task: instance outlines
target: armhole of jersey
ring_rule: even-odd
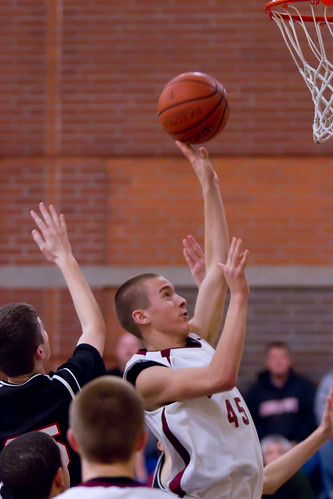
[[[135,386],[136,384],[136,380],[138,376],[144,369],[155,366],[164,367],[168,367],[163,364],[153,361],[145,361],[143,362],[138,362],[136,363],[127,371],[126,376],[126,380],[128,381]]]
[[[160,489],[166,492],[166,490],[164,486],[161,482],[161,473],[165,460],[165,454],[166,453],[162,452],[157,461],[155,469],[153,473],[152,483],[151,487],[156,489]]]
[[[69,379],[65,379],[65,377],[61,376],[59,372],[53,376],[53,379],[56,379],[65,386],[71,395],[71,396],[74,400],[76,392],[81,390],[81,387],[78,381],[73,373],[67,368],[63,368],[62,370],[65,371],[71,375],[72,381],[72,385],[69,381]]]

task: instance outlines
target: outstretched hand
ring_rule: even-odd
[[[202,146],[197,149],[195,149],[188,144],[176,140],[177,147],[181,150],[184,155],[190,162],[198,177],[200,182],[202,183],[208,180],[210,181],[218,179],[216,172],[214,170],[210,161],[208,152],[206,148]]]
[[[218,263],[218,267],[222,269],[227,283],[229,287],[231,295],[238,293],[242,293],[249,294],[249,286],[245,274],[245,268],[248,260],[249,250],[245,249],[245,250],[242,249],[243,243],[241,239],[233,237],[230,247],[226,264]]]
[[[33,210],[29,211],[39,230],[36,229],[32,230],[32,235],[40,250],[48,261],[56,263],[64,256],[72,255],[72,249],[68,238],[66,225],[63,213],[59,215],[51,204],[48,211],[43,202],[39,204],[40,215]]]
[[[199,288],[206,275],[205,260],[205,256],[203,251],[201,247],[196,240],[192,235],[188,235],[187,237],[183,239],[183,253],[186,261],[190,269],[194,281]]]

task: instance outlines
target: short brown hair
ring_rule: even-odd
[[[116,315],[122,327],[142,340],[142,335],[139,327],[134,320],[132,316],[133,311],[137,309],[143,309],[148,308],[150,304],[145,286],[147,280],[159,277],[158,274],[150,273],[144,273],[128,280],[120,286],[115,295],[115,309]]]
[[[139,437],[144,429],[144,417],[143,402],[141,396],[130,383],[118,377],[108,375],[99,377],[85,385],[81,391],[72,402],[70,408],[70,426],[78,443],[83,456],[89,461],[93,462],[109,464],[116,462],[126,462],[131,458]]]
[[[57,471],[62,465],[60,450],[54,439],[49,435],[43,432],[37,431],[32,431],[16,438],[5,446],[0,455],[0,480],[4,485],[4,490],[12,497],[16,499],[44,499],[49,497],[53,481]]]
[[[31,305],[24,303],[11,303],[0,307],[0,368],[7,376],[12,377],[30,373],[34,367],[34,356],[39,345],[44,341],[40,330],[40,326],[37,313]]]

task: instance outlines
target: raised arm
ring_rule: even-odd
[[[136,387],[144,398],[146,410],[153,410],[175,400],[181,401],[229,390],[235,386],[242,355],[245,337],[247,305],[249,293],[249,289],[244,270],[247,262],[248,250],[242,251],[242,240],[233,237],[226,263],[217,265],[221,268],[216,268],[214,272],[224,274],[230,290],[230,300],[223,331],[215,352],[209,365],[202,367],[172,369],[156,366],[145,369],[137,376]]]
[[[263,494],[272,494],[297,472],[301,467],[311,456],[317,452],[323,443],[333,437],[333,386],[326,400],[326,406],[321,423],[317,429],[307,438],[295,446],[289,451],[268,465],[264,469],[264,477]]]
[[[204,206],[205,245],[204,249],[206,270],[206,275],[200,287],[193,317],[191,321],[191,330],[213,344],[215,341],[221,325],[227,286],[222,273],[216,272],[216,265],[220,262],[226,262],[229,248],[229,240],[228,229],[220,190],[218,177],[211,164],[207,150],[203,146],[196,150],[184,143],[176,142],[177,145],[190,162],[201,184]]]
[[[40,214],[38,214],[32,209],[30,213],[39,230],[33,229],[32,235],[39,248],[47,260],[56,264],[60,269],[65,280],[72,298],[75,309],[81,324],[82,332],[77,344],[86,343],[94,346],[103,356],[106,333],[106,329],[102,314],[94,296],[72,252],[71,245],[69,241],[64,215],[58,214],[52,205],[47,209],[43,203],[39,203]]]

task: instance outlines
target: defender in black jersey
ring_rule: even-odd
[[[71,400],[84,384],[96,377],[105,374],[105,367],[102,357],[104,349],[106,330],[101,312],[90,288],[72,252],[63,215],[59,216],[52,205],[48,211],[42,202],[40,208],[40,216],[32,210],[31,215],[39,230],[33,230],[32,234],[34,239],[47,260],[56,264],[61,271],[69,290],[82,328],[82,332],[72,357],[54,372],[46,373],[44,365],[51,355],[48,337],[41,320],[32,306],[24,303],[15,303],[6,305],[0,308],[0,368],[8,378],[0,384],[0,449],[14,438],[31,430],[44,431],[56,439],[68,464],[72,485],[80,482],[80,464],[78,455],[70,449],[66,437],[68,426],[68,411]]]

